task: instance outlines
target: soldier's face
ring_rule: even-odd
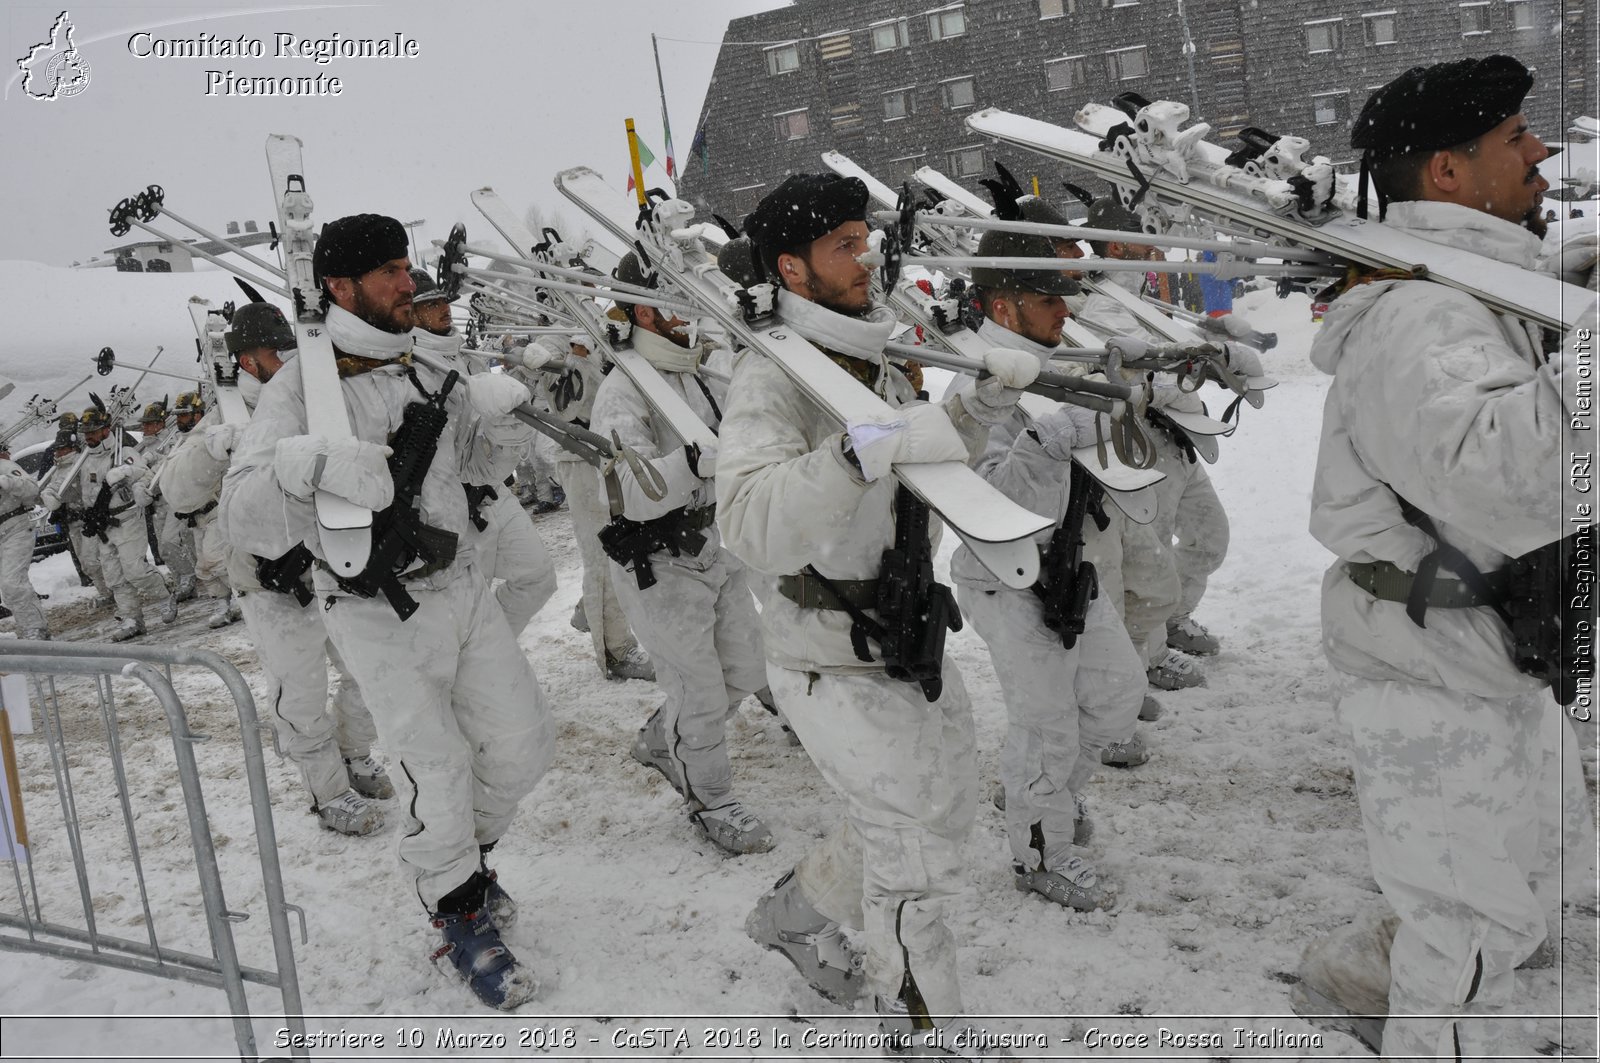
[[[110,432],[109,428],[99,428],[86,431],[84,435],[84,441],[90,447],[99,447],[109,436]]]
[[[1046,346],[1055,346],[1060,344],[1064,323],[1068,315],[1066,303],[1062,296],[1036,293],[1019,293],[996,299],[995,318],[997,323],[1033,342]]]
[[[778,263],[783,282],[795,294],[843,313],[858,314],[870,307],[871,271],[857,259],[869,250],[867,224],[863,221],[850,221],[811,243],[803,255],[780,254]]]
[[[1053,244],[1057,258],[1080,259],[1086,256],[1081,245],[1076,240],[1062,239],[1054,239]],[[1085,274],[1081,271],[1065,271],[1066,276],[1076,281],[1081,281]]]
[[[175,419],[178,430],[183,433],[187,433],[193,429],[199,420],[199,415],[192,412],[181,412],[177,414]]]
[[[242,370],[263,384],[269,381],[284,364],[277,351],[269,347],[263,347],[240,353],[239,364]]]
[[[335,304],[357,316],[369,324],[383,331],[398,334],[410,331],[415,326],[415,315],[412,301],[415,285],[409,274],[410,264],[408,257],[389,261],[357,278],[331,277],[327,279],[328,290]]]
[[[413,303],[413,312],[416,326],[436,335],[446,335],[452,326],[450,304],[443,300],[430,300],[422,303]]]
[[[141,432],[146,437],[153,437],[159,435],[164,426],[164,422],[160,421],[145,421],[141,423]]]
[[[1479,138],[1469,150],[1444,152],[1450,159],[1458,185],[1454,201],[1525,227],[1542,237],[1547,229],[1542,212],[1542,195],[1550,185],[1539,173],[1536,165],[1550,154],[1540,138],[1530,131],[1525,115],[1516,114]]]

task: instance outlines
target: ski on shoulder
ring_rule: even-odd
[[[313,275],[314,236],[312,226],[313,203],[306,189],[302,159],[302,142],[295,136],[274,134],[267,137],[266,151],[279,225],[279,249],[292,301],[309,434],[335,439],[349,438],[353,434],[335,361],[334,349],[325,325],[320,289]],[[314,497],[320,540],[326,560],[336,576],[353,577],[365,570],[371,547],[372,512],[329,492],[318,490]]]
[[[1185,222],[1192,210],[1243,224],[1301,247],[1319,249],[1364,267],[1404,270],[1463,291],[1496,310],[1563,332],[1579,325],[1595,300],[1595,294],[1545,275],[1459,249],[1427,241],[1377,220],[1353,217],[1354,198],[1324,157],[1304,161],[1305,140],[1259,133],[1235,153],[1203,139],[1210,130],[1204,122],[1180,129],[1190,116],[1187,106],[1173,101],[1145,101],[1124,96],[1118,109],[1093,104],[1077,113],[1085,133],[991,107],[967,116],[966,123],[975,133],[1072,164],[1108,180],[1154,232]]]
[[[220,410],[223,422],[230,425],[243,425],[249,422],[250,413],[238,388],[238,364],[227,351],[225,335],[229,322],[226,316],[210,302],[199,297],[192,297],[188,307],[197,333],[197,350],[203,377],[213,398],[213,406]]]

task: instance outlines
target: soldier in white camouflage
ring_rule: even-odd
[[[1571,727],[1538,678],[1518,670],[1510,630],[1497,609],[1512,560],[1570,535],[1562,493],[1565,455],[1587,446],[1572,435],[1582,361],[1579,345],[1489,308],[1464,292],[1398,271],[1366,271],[1342,282],[1311,352],[1314,365],[1331,375],[1312,497],[1311,533],[1337,556],[1322,584],[1323,643],[1338,683],[1337,716],[1351,734],[1356,784],[1374,877],[1398,919],[1392,928],[1356,926],[1309,950],[1295,1004],[1309,1014],[1325,1015],[1387,997],[1387,1022],[1366,1031],[1385,1058],[1471,1060],[1532,1056],[1514,971],[1552,934],[1559,945],[1564,891],[1591,881],[1595,834]],[[1429,242],[1531,269],[1540,267],[1543,180],[1536,165],[1549,154],[1521,112],[1533,75],[1510,56],[1415,67],[1373,94],[1355,124],[1351,144],[1363,152],[1363,199],[1369,174],[1386,224]]]

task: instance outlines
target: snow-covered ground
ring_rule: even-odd
[[[1265,361],[1280,384],[1244,422],[1211,472],[1232,519],[1232,548],[1198,615],[1224,642],[1224,653],[1204,662],[1208,686],[1162,696],[1167,715],[1144,729],[1153,759],[1134,771],[1102,768],[1088,788],[1096,861],[1119,895],[1109,912],[1074,914],[1012,889],[1002,817],[985,799],[966,850],[971,886],[950,906],[968,1007],[996,1030],[1047,1034],[1050,1047],[1032,1056],[1227,1059],[1367,1057],[1358,1041],[1332,1032],[1307,1049],[1258,1047],[1316,1031],[1289,1011],[1289,989],[1305,944],[1383,903],[1369,872],[1344,737],[1332,718],[1329,674],[1319,646],[1317,585],[1329,558],[1305,531],[1324,380],[1305,359],[1314,330],[1304,296],[1278,301],[1263,291],[1244,298],[1239,309],[1282,339]],[[567,624],[579,590],[577,555],[565,511],[535,519],[561,573],[561,590],[521,637],[560,722],[556,761],[494,854],[501,879],[522,907],[508,942],[545,982],[538,1002],[509,1017],[490,1014],[426,960],[436,938],[394,866],[394,824],[377,837],[351,840],[320,830],[293,769],[267,756],[287,897],[305,908],[311,942],[297,949],[298,978],[312,1034],[381,1034],[384,1047],[318,1049],[314,1058],[838,1057],[855,1053],[809,1043],[875,1028],[871,1015],[825,1005],[782,958],[749,942],[742,924],[755,899],[837,820],[839,799],[752,701],[729,729],[739,790],[779,837],[773,853],[729,860],[696,836],[666,782],[628,757],[630,739],[658,700],[650,683],[607,683],[593,665],[589,640]],[[4,1059],[237,1058],[221,992],[72,962],[10,952],[0,972]],[[156,924],[166,945],[203,953],[206,941],[170,744],[149,696],[120,682],[124,754]],[[232,705],[209,675],[178,675],[195,729],[212,737],[197,748],[231,908],[251,915],[233,926],[245,964],[272,966]],[[91,699],[68,697],[65,722],[102,931],[136,939],[145,931],[140,897],[121,867],[127,851]],[[1596,946],[1593,878],[1586,875],[1564,923],[1566,966],[1519,975],[1529,1049],[1560,1058],[1595,1058]],[[38,734],[17,739],[38,881],[50,918],[82,922],[46,748]],[[969,628],[948,641],[975,703],[982,775],[994,781],[1005,712],[985,648]],[[100,623],[60,557],[35,569],[58,638],[90,639]],[[187,605],[177,627],[148,637],[217,650],[246,672],[258,697],[265,691],[242,626],[209,632],[200,605]],[[274,1056],[276,992],[253,986],[249,995],[262,1052]],[[506,1049],[440,1047],[440,1031],[505,1037]],[[1586,773],[1594,778],[1596,729],[1581,728]],[[1160,1042],[1160,1031],[1216,1040],[1191,1049]],[[1149,1047],[1115,1047],[1096,1035],[1145,1035]],[[6,884],[0,910],[16,911]],[[1241,1046],[1235,1028],[1262,1040]]]

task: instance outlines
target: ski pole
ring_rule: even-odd
[[[157,229],[136,218],[128,218],[126,224],[145,230],[164,242],[182,245],[186,250],[207,260],[234,275],[286,298],[290,297],[286,288],[254,276],[234,265],[194,244]],[[116,235],[121,235],[127,231],[124,227],[123,232]]]
[[[481,283],[463,284],[463,291],[476,295],[481,295],[491,300],[502,300],[511,310],[521,310],[532,313],[551,321],[565,322],[575,327],[569,316],[561,310],[504,288],[483,286]]]
[[[517,281],[537,287],[592,297],[610,298],[615,301],[646,302],[661,309],[680,314],[699,314],[698,310],[691,304],[664,299],[658,290],[611,282],[601,285],[574,284],[528,274],[517,274],[458,265],[453,270],[463,276]]]
[[[1197,326],[1205,331],[1230,339],[1235,339],[1263,351],[1276,347],[1278,336],[1274,333],[1265,333],[1250,328],[1240,335],[1234,335],[1223,320],[1163,301],[1147,294],[1138,296],[1143,301],[1159,308],[1177,318]]]
[[[1288,262],[1303,262],[1319,264],[1335,264],[1332,256],[1310,249],[1281,246],[1257,241],[1221,240],[1108,230],[1078,226],[1002,220],[994,217],[951,217],[922,209],[916,215],[917,224],[941,228],[960,228],[1014,232],[1078,240],[1112,242],[1132,242],[1165,248],[1208,251],[1244,258],[1273,258]],[[874,212],[874,218],[885,223],[896,223],[900,217],[895,211]]]
[[[118,210],[126,204],[138,211],[143,220],[149,221],[158,215],[165,215],[180,224],[260,267],[282,281],[286,276],[282,269],[255,256],[234,242],[214,234],[200,226],[177,215],[164,207],[164,190],[159,185],[149,185],[143,193],[125,200],[119,205]]]
[[[1339,267],[1320,263],[1288,264],[1261,263],[1254,260],[1203,262],[1174,262],[1162,260],[1124,260],[1085,257],[1077,259],[994,256],[929,256],[905,254],[903,264],[969,270],[976,267],[1006,270],[1037,270],[1178,273],[1206,274],[1225,279],[1256,276],[1343,276],[1345,271]],[[864,265],[875,266],[881,263],[869,260],[867,256],[882,257],[876,253],[870,252],[859,257]]]
[[[1042,373],[1024,390],[1060,401],[1065,401],[1107,414],[1115,414],[1118,400],[1125,401],[1131,398],[1132,389],[1126,385],[1101,384],[1052,373]],[[885,345],[885,350],[923,364],[981,378],[985,375],[986,371],[982,363],[924,347],[890,342]],[[1094,392],[1094,384],[1105,388],[1111,393],[1111,397]]]

